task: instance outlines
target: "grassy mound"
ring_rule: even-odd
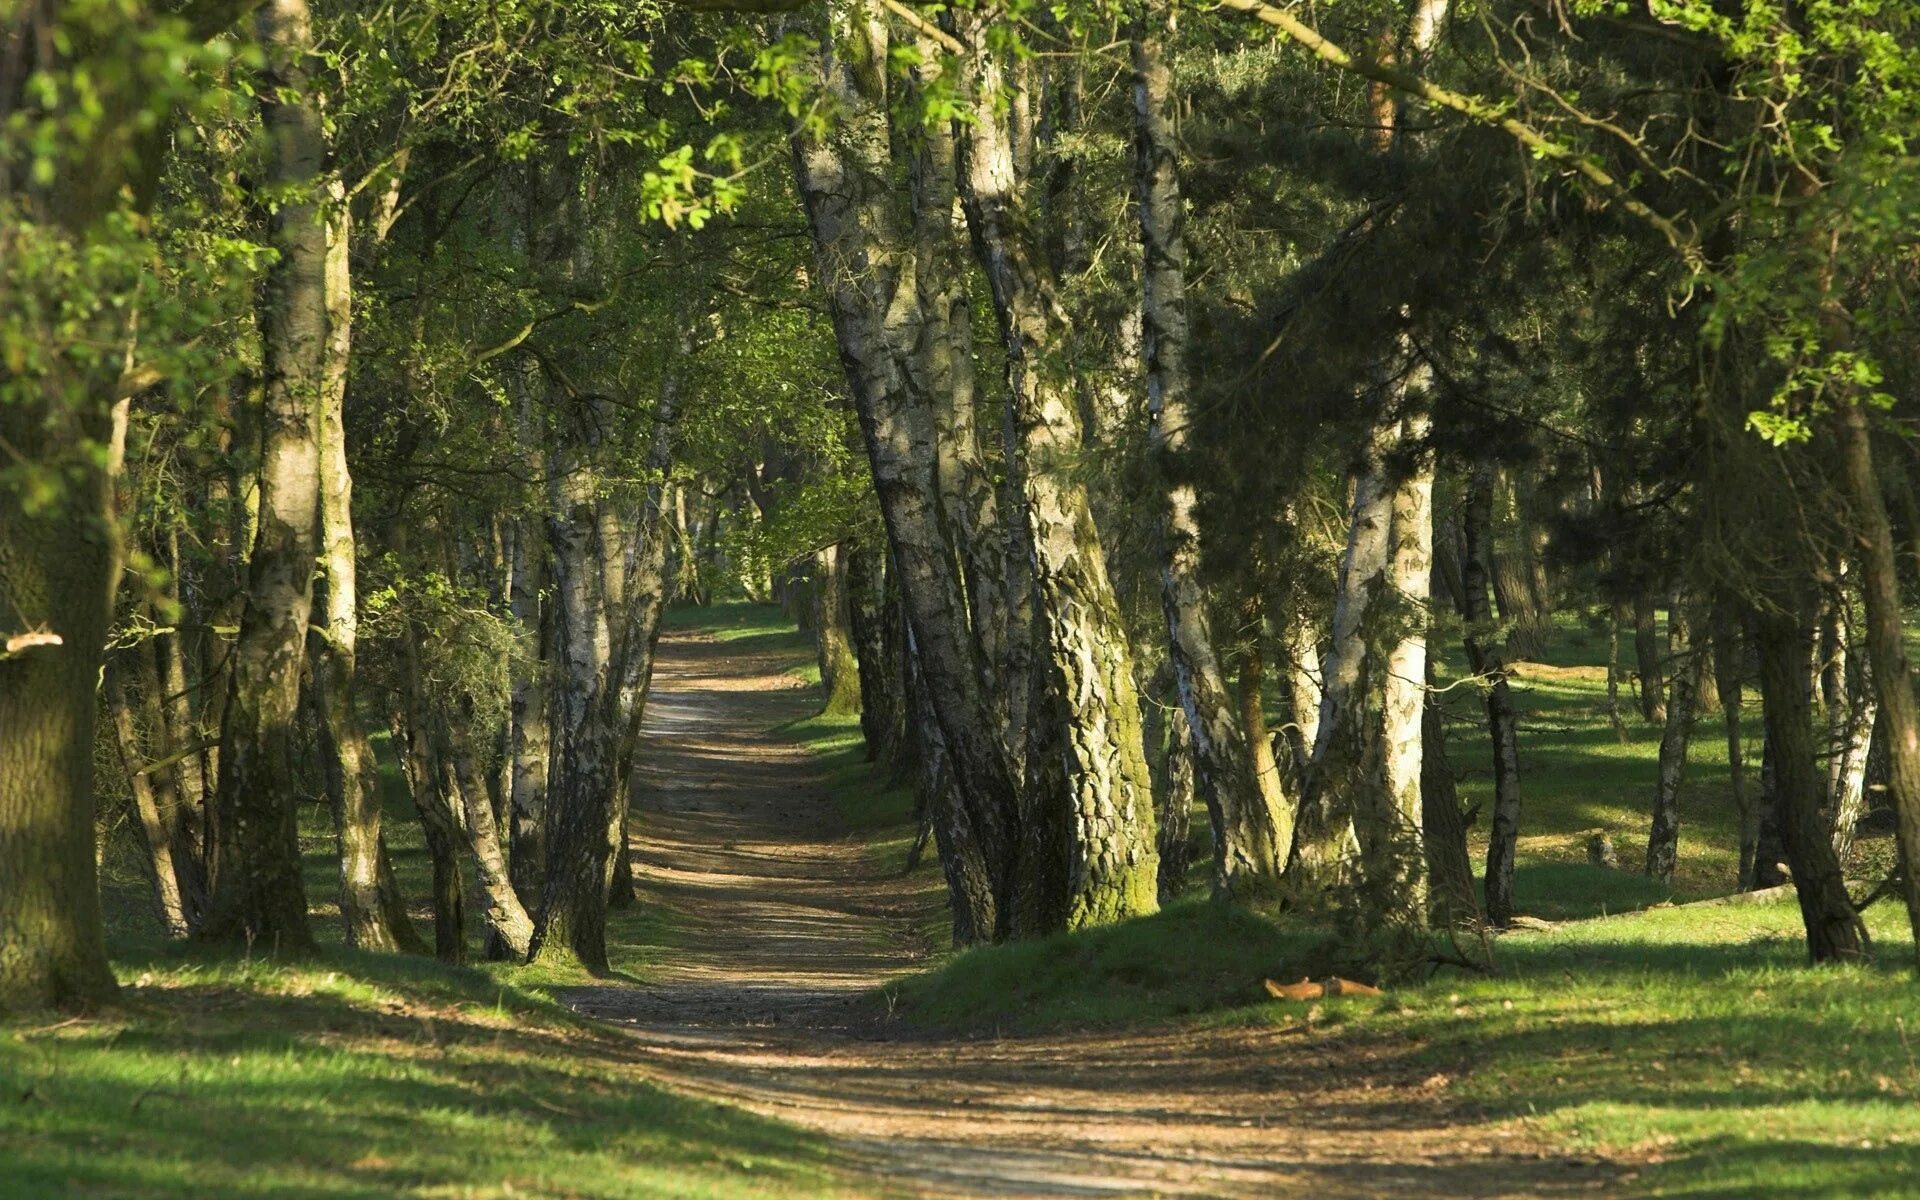
[[[888,991],[897,1014],[913,1024],[952,1031],[1022,1033],[1064,1028],[1114,1027],[1244,1006],[1263,995],[1262,978],[1297,978],[1314,941],[1243,910],[1201,901],[1176,904],[1153,916],[1070,934],[973,949],[953,956],[931,971],[902,979]]]

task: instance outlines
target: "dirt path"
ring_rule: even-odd
[[[813,694],[780,671],[780,659],[685,633],[664,637],[648,714],[643,788],[634,844],[643,902],[671,908],[682,934],[661,977],[644,985],[582,988],[568,997],[579,1010],[627,1026],[668,1083],[824,1132],[886,1193],[925,1196],[1271,1196],[1297,1188],[1310,1197],[1527,1196],[1605,1192],[1621,1181],[1613,1167],[1540,1153],[1513,1130],[1463,1114],[1397,1047],[1337,1048],[1315,1033],[1271,1030],[1167,1031],[971,1041],[905,1036],[858,999],[918,961],[907,917],[924,898],[842,838],[815,759],[769,730],[810,710]]]

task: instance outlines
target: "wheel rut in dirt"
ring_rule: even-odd
[[[651,1069],[667,1084],[823,1132],[846,1156],[857,1192],[940,1197],[1267,1196],[1298,1187],[1317,1197],[1554,1195],[1612,1193],[1627,1182],[1619,1165],[1545,1151],[1520,1129],[1466,1112],[1406,1045],[1357,1045],[1302,1030],[1170,1028],[976,1040],[919,1035],[892,1022],[873,994],[926,957],[912,918],[935,899],[844,834],[818,760],[777,731],[814,708],[818,694],[784,671],[790,661],[776,652],[679,631],[662,638],[648,713],[632,844],[641,902],[670,910],[675,935],[662,967],[646,981],[571,989],[565,998],[579,1011],[624,1026]]]

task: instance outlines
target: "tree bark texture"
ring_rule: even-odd
[[[1190,728],[1189,743],[1198,783],[1214,824],[1215,890],[1223,898],[1244,899],[1275,894],[1292,847],[1292,816],[1275,771],[1263,778],[1215,649],[1201,576],[1202,541],[1196,488],[1189,476],[1188,446],[1192,421],[1189,362],[1192,346],[1186,302],[1186,248],[1178,169],[1172,79],[1165,44],[1172,9],[1156,0],[1138,0],[1131,22],[1135,146],[1135,191],[1143,256],[1142,305],[1150,447],[1163,493],[1158,531],[1162,606],[1179,699]]]
[[[291,740],[299,702],[318,545],[321,413],[329,323],[326,292],[327,241],[320,188],[325,142],[317,98],[309,81],[308,62],[313,46],[306,0],[269,0],[255,14],[256,29],[267,54],[270,77],[261,94],[262,119],[270,141],[265,182],[288,193],[269,222],[269,240],[278,254],[267,275],[261,311],[264,386],[258,520],[224,718],[217,809],[211,835],[209,912],[201,937],[245,941],[264,950],[298,954],[314,951],[300,862]]]

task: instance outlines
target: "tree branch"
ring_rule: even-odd
[[[1499,128],[1541,158],[1564,165],[1587,180],[1618,205],[1659,232],[1690,265],[1699,266],[1700,257],[1694,234],[1632,194],[1631,190],[1590,157],[1504,112],[1492,102],[1437,85],[1408,71],[1370,59],[1356,57],[1286,11],[1259,0],[1218,0],[1220,6],[1247,14],[1272,27],[1326,63],[1461,114],[1473,120]]]

